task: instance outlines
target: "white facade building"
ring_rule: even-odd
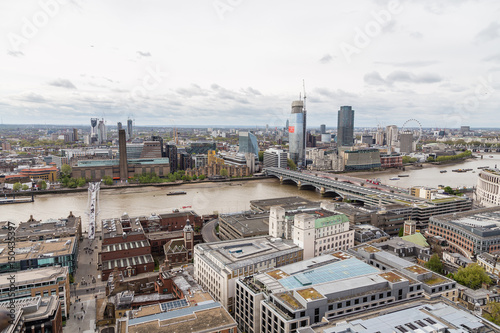
[[[500,205],[500,170],[484,170],[479,173],[478,181],[475,194],[476,198],[475,199],[478,204],[485,207],[492,207]]]

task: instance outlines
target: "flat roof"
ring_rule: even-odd
[[[152,255],[148,254],[147,255],[143,255],[118,259],[116,259],[105,261],[102,262],[102,266],[103,270],[108,269],[106,270],[111,270],[117,267],[121,268],[131,266],[139,265],[143,265],[149,263],[154,262]]]
[[[273,199],[254,200],[250,201],[250,206],[258,209],[262,211],[270,211],[271,206],[280,206],[287,210],[293,210],[301,208],[305,208],[320,207],[321,203],[319,202],[314,202],[304,198],[297,196],[291,196],[293,197],[271,198]]]
[[[141,317],[128,319],[128,333],[151,332],[197,332],[202,331],[208,328],[213,329],[225,327],[234,327],[236,323],[226,310],[217,302],[211,301],[206,301],[194,306],[181,308]]]
[[[378,311],[371,311],[364,314],[361,318],[351,320],[341,319],[345,322],[330,323],[336,327],[321,328],[321,332],[328,333],[355,332],[359,333],[378,332],[382,333],[405,332],[424,332],[439,331],[447,329],[451,332],[464,332],[475,331],[481,328],[486,328],[486,320],[475,316],[468,312],[443,302],[433,304],[421,302],[419,305],[403,309],[395,309],[392,312],[383,314]],[[372,318],[365,318],[371,314]],[[320,331],[319,327],[316,331]]]
[[[367,264],[360,260],[355,258],[344,259],[327,265],[290,276],[279,280],[280,284],[289,290],[311,285],[312,286],[322,283],[331,282],[344,279],[352,279],[352,278],[364,275],[379,273],[379,269]]]
[[[34,242],[30,241],[26,241],[16,242],[15,255],[15,259],[16,261],[32,259],[40,259],[72,254],[75,243],[75,237],[69,237],[65,238],[60,238]],[[8,262],[9,257],[8,252],[6,249],[7,244],[0,244],[0,263]]]
[[[197,244],[196,247],[202,249],[204,253],[200,258],[209,261],[217,261],[230,270],[237,269],[263,261],[275,258],[280,256],[297,252],[302,250],[299,246],[295,244],[290,240],[286,240],[276,239],[270,236],[261,236],[255,237],[210,243]],[[213,264],[213,268],[221,270],[220,265]]]
[[[257,235],[268,234],[269,230],[269,214],[265,213],[260,213],[256,214],[251,212],[242,212],[244,213],[228,214],[221,214],[219,217],[219,223],[228,224],[239,232],[244,235],[248,235],[257,234]]]
[[[11,284],[9,278],[11,275],[15,275],[15,281],[16,285],[19,285],[31,283],[38,283],[44,281],[57,280],[57,278],[62,277],[67,278],[69,270],[68,267],[62,266],[49,266],[51,267],[46,267],[34,269],[18,271],[14,273],[8,273],[0,274],[0,288]]]

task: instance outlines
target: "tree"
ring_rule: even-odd
[[[22,186],[22,184],[18,182],[14,184],[13,187],[13,191],[17,191],[21,190]]]
[[[296,165],[292,159],[287,159],[287,165],[291,170],[295,170],[297,169]]]
[[[81,187],[85,186],[85,185],[87,182],[85,178],[83,177],[81,177],[77,179],[76,182],[78,187]]]
[[[424,266],[429,269],[439,274],[442,274],[443,272],[443,265],[438,255],[439,254],[433,254],[429,260],[430,261],[426,262]]]
[[[71,175],[72,170],[71,166],[67,164],[63,164],[61,167],[61,173],[62,177],[70,177]]]
[[[29,186],[25,184],[22,185],[22,190],[25,191],[29,189]]]
[[[401,227],[399,231],[398,237],[403,237],[404,233],[404,227]]]
[[[111,176],[104,176],[103,179],[105,185],[113,185],[113,180]]]
[[[207,177],[205,175],[201,175],[197,178],[200,180],[203,180]]]
[[[480,288],[483,283],[490,284],[491,280],[487,274],[484,268],[475,263],[464,268],[459,268],[457,273],[453,274],[453,279],[457,282],[472,289],[476,289]]]
[[[226,177],[228,176],[228,172],[227,169],[224,168],[220,170],[220,175]]]
[[[487,305],[487,312],[489,313],[484,313],[484,318],[498,325],[500,325],[500,303],[496,302],[492,302]]]
[[[444,193],[445,192],[452,195],[456,193],[455,192],[450,186],[446,186],[444,189]]]
[[[263,162],[264,151],[259,151],[258,154],[258,158],[260,162]]]
[[[38,188],[42,190],[46,190],[47,188],[47,183],[43,180],[42,180],[38,182]]]

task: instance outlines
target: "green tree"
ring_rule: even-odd
[[[85,186],[85,185],[87,182],[85,178],[83,177],[81,177],[77,179],[76,182],[78,187],[81,187]]]
[[[487,312],[484,313],[484,318],[498,325],[500,325],[500,303],[496,302],[492,302],[487,305]]]
[[[445,192],[452,195],[456,193],[455,192],[450,186],[447,186],[443,189],[444,191]]]
[[[63,164],[61,167],[61,176],[64,177],[70,177],[71,175],[72,170],[71,166],[67,164]]]
[[[104,176],[103,179],[104,184],[107,185],[113,185],[113,180],[111,176]]]
[[[439,274],[442,274],[443,272],[443,265],[438,255],[439,254],[433,254],[429,260],[430,261],[426,262],[424,266],[429,269]]]
[[[260,162],[263,162],[264,152],[265,151],[259,151],[258,154],[258,158]]]
[[[297,169],[296,165],[292,159],[287,159],[287,165],[291,170],[295,170]]]
[[[17,191],[21,190],[22,186],[23,185],[19,182],[18,182],[14,184],[13,187],[13,191]]]
[[[228,172],[227,169],[224,168],[220,170],[220,175],[226,177],[228,176]]]
[[[44,180],[40,180],[42,181],[39,181],[37,185],[38,185],[38,188],[42,190],[46,190],[47,188],[47,184]]]
[[[398,235],[399,237],[403,237],[404,233],[404,227],[401,227],[399,230],[399,234]]]
[[[207,177],[205,175],[201,175],[197,178],[200,180],[203,180]]]
[[[29,186],[25,184],[22,185],[22,190],[25,191],[29,189]]]
[[[477,289],[481,287],[483,283],[490,284],[491,280],[487,274],[484,268],[475,263],[464,268],[459,268],[457,273],[453,274],[453,279],[457,282],[472,289]]]

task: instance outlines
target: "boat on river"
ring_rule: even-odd
[[[188,193],[184,191],[172,191],[170,192],[169,193],[168,191],[167,196],[174,195],[183,195]]]
[[[401,179],[397,177],[393,177],[388,180],[399,180]]]
[[[446,173],[448,171],[446,170],[441,170],[440,173]]]

